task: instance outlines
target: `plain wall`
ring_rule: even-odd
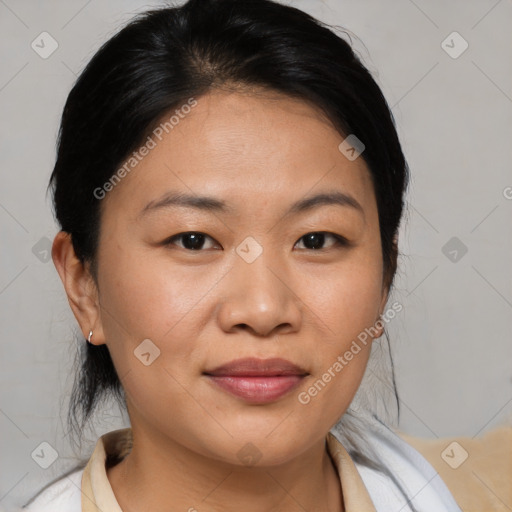
[[[301,1],[289,2],[328,23],[339,24],[355,34],[354,45],[383,90],[392,108],[411,172],[407,211],[400,237],[400,267],[391,301],[399,300],[405,308],[388,327],[392,343],[402,412],[400,428],[411,434],[428,437],[475,436],[510,418],[512,407],[512,226],[512,31],[512,3],[508,1],[376,0]],[[45,190],[54,163],[56,137],[63,104],[76,76],[100,45],[137,11],[162,4],[123,0],[97,1],[8,1],[0,3],[0,31],[2,35],[0,81],[1,178],[0,197],[1,260],[0,273],[1,348],[0,433],[0,509],[8,510],[24,502],[45,484],[77,464],[63,422],[72,379],[76,325],[47,249],[57,230]],[[99,413],[97,432],[91,432],[80,453],[87,459],[97,435],[125,424],[116,410],[106,409]],[[44,441],[55,447],[60,457],[46,471],[38,466],[30,455]],[[33,40],[45,30],[59,43],[56,51],[45,60],[30,47]],[[451,58],[441,44],[455,30],[470,44],[458,58]],[[460,48],[461,41],[448,39],[452,53]],[[459,261],[448,259],[454,247]],[[468,251],[460,259],[462,243]]]

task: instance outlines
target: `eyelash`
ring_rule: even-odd
[[[348,240],[340,235],[334,233],[323,231],[308,232],[297,240],[299,241],[311,234],[321,234],[326,235],[331,237],[336,241],[333,247],[321,249],[302,249],[315,252],[320,252],[328,250],[332,248],[340,248],[347,247],[351,245]],[[197,231],[189,231],[174,235],[168,238],[162,242],[162,245],[167,246],[173,245],[173,241],[182,237],[193,234],[202,235],[212,240],[215,240],[207,234]],[[195,250],[179,247],[189,252],[204,252],[204,249]]]

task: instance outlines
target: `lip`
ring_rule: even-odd
[[[273,402],[284,396],[300,384],[303,378],[308,375],[307,371],[299,366],[284,359],[278,358],[267,359],[246,358],[236,360],[204,372],[208,379],[222,390],[253,404],[261,404]]]

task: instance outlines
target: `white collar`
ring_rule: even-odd
[[[399,437],[399,435],[373,415],[358,411],[359,416],[364,423],[367,436],[368,447],[376,454],[380,462],[389,469],[390,473],[394,475],[403,490],[387,475],[368,467],[356,460],[355,465],[371,497],[377,512],[411,512],[415,510],[419,512],[461,512],[461,509],[446,485],[435,469],[431,465],[416,449]],[[335,426],[331,431],[337,438],[341,437]]]

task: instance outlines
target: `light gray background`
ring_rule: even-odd
[[[407,214],[400,237],[400,269],[393,298],[404,304],[404,311],[387,327],[392,339],[402,409],[401,430],[425,437],[474,436],[510,419],[512,411],[512,264],[512,174],[511,170],[512,122],[512,1],[378,0],[307,0],[290,2],[324,21],[341,25],[356,34],[355,47],[382,87],[394,113],[412,175]],[[63,416],[72,379],[74,321],[52,262],[44,262],[45,237],[52,239],[56,231],[45,189],[54,161],[57,130],[63,104],[77,74],[100,45],[137,11],[162,4],[122,0],[26,1],[0,0],[1,67],[0,72],[1,187],[0,192],[1,259],[0,276],[1,340],[0,449],[0,509],[10,510],[76,463],[75,455],[64,435]],[[125,424],[114,409],[100,413],[97,431],[90,433],[81,454],[87,458],[97,435]],[[42,31],[50,32],[60,46],[48,59],[43,59],[31,49],[31,43]],[[55,463],[44,471],[35,463],[30,454],[44,440],[60,453]],[[446,53],[441,43],[455,30],[470,44],[467,50],[455,60]],[[451,262],[441,249],[454,236],[469,249],[458,262]],[[458,41],[448,44],[460,49]]]

